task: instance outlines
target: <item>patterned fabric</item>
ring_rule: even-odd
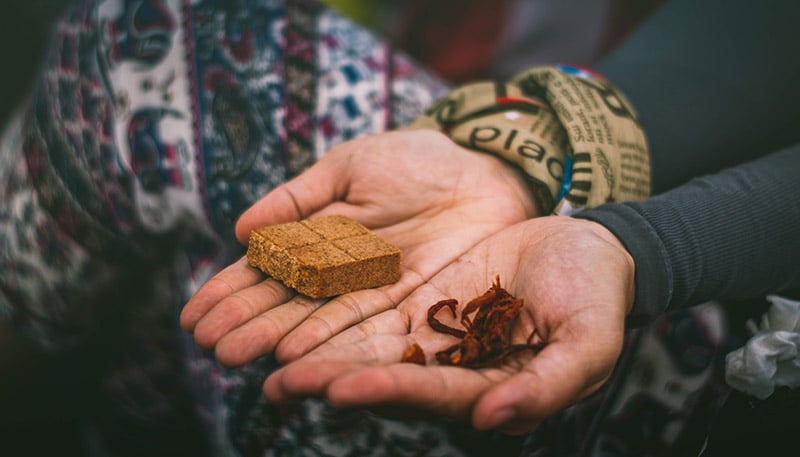
[[[714,369],[712,353],[720,338],[702,339],[687,348],[679,330],[688,325],[703,327],[715,320],[699,314],[665,321],[666,329],[643,333],[630,347],[628,359],[645,364],[656,356],[673,362],[666,380],[702,375],[668,402],[640,388],[661,389],[644,366],[636,378],[627,375],[640,365],[623,361],[617,382],[526,438],[476,432],[463,425],[437,421],[391,421],[360,411],[341,411],[314,399],[283,407],[267,404],[261,394],[261,381],[277,364],[268,356],[240,369],[224,369],[176,325],[181,306],[200,284],[244,252],[233,236],[234,218],[257,198],[307,167],[330,147],[348,139],[408,124],[449,88],[367,32],[309,0],[85,0],[65,11],[29,105],[7,128],[0,144],[0,244],[0,315],[52,352],[81,351],[97,374],[87,406],[84,439],[88,455],[292,456],[296,455],[405,456],[518,455],[524,442],[529,455],[567,455],[575,445],[606,450],[614,442],[619,455],[640,455],[633,444],[675,440],[662,432],[700,407],[687,400],[702,392]],[[629,436],[630,426],[642,426],[650,405],[658,406],[645,435]]]

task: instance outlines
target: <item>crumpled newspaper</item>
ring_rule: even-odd
[[[762,317],[760,325],[749,322],[750,329],[753,335],[744,346],[726,355],[726,381],[731,387],[763,400],[770,396],[779,385],[794,388],[800,386],[800,302],[773,295],[766,297],[772,306]]]

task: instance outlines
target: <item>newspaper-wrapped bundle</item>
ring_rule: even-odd
[[[608,202],[642,200],[650,195],[650,164],[646,138],[633,109],[624,96],[602,77],[586,70],[563,66],[546,66],[529,69],[507,83],[479,82],[457,88],[430,108],[412,124],[412,128],[434,128],[447,134],[457,143],[472,149],[495,154],[520,167],[529,178],[536,198],[543,212],[567,215]]]

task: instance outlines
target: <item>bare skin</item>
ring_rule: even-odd
[[[391,132],[348,142],[333,149],[309,170],[266,195],[241,216],[236,227],[237,238],[245,244],[251,230],[261,226],[328,214],[342,214],[357,220],[400,248],[403,253],[401,279],[393,285],[347,294],[326,302],[297,295],[247,265],[244,258],[213,277],[187,303],[181,315],[181,328],[194,334],[195,341],[202,347],[214,350],[218,359],[225,365],[241,365],[267,353],[274,353],[282,361],[294,360],[343,330],[369,317],[394,308],[413,291],[484,238],[506,227],[538,215],[527,183],[517,171],[492,156],[463,149],[441,134],[430,130]]]
[[[383,412],[399,406],[405,412],[433,413],[470,422],[478,429],[496,428],[511,434],[528,432],[542,420],[596,391],[609,377],[622,349],[625,316],[632,306],[634,291],[634,265],[631,257],[615,237],[598,223],[563,217],[543,217],[519,223],[483,241],[410,294],[394,309],[386,310],[340,333],[311,353],[270,375],[263,388],[268,399],[279,402],[306,396],[321,396],[338,406],[374,408]],[[470,369],[432,364],[425,366],[400,362],[404,349],[416,342],[430,355],[452,343],[453,337],[434,331],[427,323],[427,310],[432,303],[451,296],[462,301],[483,291],[496,273],[507,279],[504,286],[513,295],[524,299],[524,306],[514,333],[514,342],[524,342],[533,330],[546,345],[536,356],[522,351],[514,361],[498,368]]]
[[[235,232],[243,244],[252,228],[338,212],[359,221],[403,250],[402,278],[394,285],[342,295],[326,302],[298,296],[240,260],[208,281],[187,304],[181,316],[181,324],[203,348],[212,349],[223,364],[240,365],[271,352],[287,365],[271,375],[264,384],[265,396],[277,402],[318,395],[337,405],[365,407],[385,412],[443,415],[470,422],[478,429],[496,428],[509,433],[525,433],[546,418],[597,390],[609,377],[622,349],[625,316],[632,306],[634,290],[634,261],[617,239],[600,224],[566,217],[540,217],[526,181],[511,167],[492,156],[465,150],[440,134],[429,131],[399,131],[356,140],[337,147],[299,177],[275,189],[241,216]],[[462,304],[484,292],[498,274],[509,293],[525,301],[512,336],[512,343],[525,343],[534,331],[536,342],[546,345],[540,353],[522,352],[503,366],[478,370],[449,366],[400,363],[404,350],[417,342],[429,356],[453,344],[453,336],[433,331],[427,321],[428,307],[442,299],[455,298]]]

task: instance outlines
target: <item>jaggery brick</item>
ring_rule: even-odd
[[[248,263],[306,296],[322,298],[393,283],[400,278],[400,250],[355,221],[344,216],[335,215],[258,228],[251,233],[247,253]]]

